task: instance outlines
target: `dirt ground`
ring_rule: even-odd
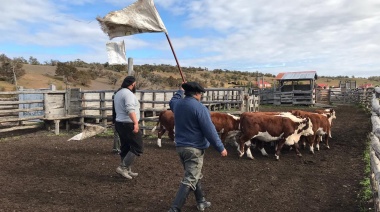
[[[81,141],[67,141],[75,132],[57,136],[45,130],[3,134],[0,143],[0,211],[149,211],[156,212],[167,211],[177,191],[183,172],[173,143],[165,135],[161,149],[156,144],[156,138],[152,136],[145,138],[145,154],[138,158],[133,168],[140,175],[132,180],[125,180],[114,171],[119,163],[119,156],[111,152],[113,138],[109,136],[101,136]],[[265,158],[256,150],[252,151],[255,159],[238,158],[236,148],[227,144],[228,156],[223,158],[212,148],[207,149],[205,158],[203,186],[208,200],[213,204],[207,211],[229,211],[239,212],[262,211],[302,212],[319,211],[342,211],[347,212],[360,210],[358,195],[361,188],[359,182],[364,178],[364,168],[363,153],[366,147],[366,134],[371,131],[370,117],[357,107],[340,106],[336,108],[337,118],[333,124],[329,151],[322,144],[322,149],[314,155],[309,154],[307,150],[301,150],[303,157],[299,159],[293,151],[283,150],[279,161],[274,160],[274,150],[268,147],[267,151],[271,156]],[[196,211],[194,195],[190,194],[182,211]]]

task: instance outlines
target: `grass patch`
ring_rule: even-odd
[[[372,190],[371,182],[370,178],[371,174],[370,151],[370,140],[368,136],[367,139],[365,151],[363,155],[363,159],[365,163],[364,176],[364,177],[360,182],[361,187],[362,187],[358,195],[358,197],[360,201],[360,211],[362,212],[373,211],[373,206],[370,202],[373,197]]]

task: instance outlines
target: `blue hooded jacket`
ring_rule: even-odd
[[[179,90],[173,96],[169,103],[170,107],[174,114],[175,124],[175,141],[177,147],[193,147],[199,149],[205,149],[209,147],[210,143],[217,151],[221,152],[224,150],[224,146],[219,137],[215,128],[214,124],[212,123],[210,113],[206,107],[196,99],[191,96],[185,96],[185,98],[181,98],[184,94],[184,90]]]

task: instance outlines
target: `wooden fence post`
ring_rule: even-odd
[[[143,127],[145,127],[145,119],[144,121],[145,115],[145,106],[143,102],[141,104],[140,102],[141,113],[140,111],[141,116],[140,114],[140,120],[142,120],[141,123]],[[144,100],[144,94],[146,93],[142,92],[141,91],[140,100]],[[143,135],[147,134],[146,133],[146,130],[144,129],[143,130]]]
[[[85,110],[83,110],[84,105],[85,107],[84,95],[85,97],[84,93],[81,92],[80,94],[81,106],[80,114],[81,114],[80,120],[81,126],[81,130],[84,130],[84,122]]]
[[[100,112],[102,119],[102,124],[105,128],[107,125],[107,119],[106,106],[105,95],[105,91],[104,91],[100,93]]]
[[[156,92],[152,92],[152,99],[153,103],[152,104],[152,108],[155,108],[155,103],[154,103],[156,100]],[[156,116],[156,111],[155,110],[151,113],[153,113],[152,116]]]
[[[239,98],[244,100],[246,96],[247,97],[247,101],[246,104],[248,105],[248,109],[247,112],[249,112],[249,95],[247,94],[245,94],[244,90],[240,90],[239,93],[239,95],[236,94],[235,101],[238,101],[238,97]],[[244,103],[244,102],[243,100],[239,106],[241,111],[244,111],[243,107]]]

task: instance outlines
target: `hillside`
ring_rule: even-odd
[[[48,88],[50,84],[54,84],[56,86],[57,90],[61,90],[66,89],[66,85],[62,78],[55,76],[55,72],[56,68],[55,66],[39,65],[34,65],[24,64],[23,67],[26,73],[21,78],[17,79],[18,86],[23,86],[24,88],[31,89]],[[67,86],[70,87],[81,88],[85,90],[105,90],[116,89],[116,87],[107,83],[107,78],[103,77],[92,81],[91,85],[87,86],[73,85],[68,84]],[[0,80],[0,87],[3,87],[3,90],[8,91],[14,90],[14,85],[8,83]]]
[[[55,76],[55,72],[56,66],[40,65],[34,65],[24,64],[23,68],[27,73],[18,79],[17,80],[18,86],[22,86],[25,88],[32,89],[47,88],[50,84],[54,84],[58,90],[66,89],[66,85],[62,78]],[[188,73],[184,72],[185,78],[190,81],[193,80],[198,80],[207,81],[207,85],[204,87],[232,87],[236,85],[228,83],[231,81],[235,81],[240,85],[247,85],[251,82],[256,82],[255,72],[249,74],[241,72],[218,72],[218,73],[206,71],[194,71],[196,72]],[[165,72],[153,70],[152,73],[158,78],[163,80],[152,83],[145,83],[141,89],[175,89],[177,86],[169,86],[168,82],[166,79],[171,76],[177,81],[181,81],[179,72]],[[90,86],[84,86],[69,84],[68,87],[79,87],[85,90],[108,90],[117,89],[120,85],[122,80],[127,73],[120,73],[121,76],[114,86],[110,84],[109,85],[107,77],[101,77],[91,81]],[[339,79],[331,77],[331,78],[317,78],[317,84],[326,84],[330,87],[331,86],[337,87],[340,81],[355,80],[358,86],[369,83],[372,83],[374,86],[379,84],[379,82],[369,80],[365,78],[349,78]],[[9,91],[14,90],[15,86],[9,83],[0,80],[0,89],[3,91]],[[274,79],[273,77],[265,77],[264,80],[270,83],[273,83]]]

